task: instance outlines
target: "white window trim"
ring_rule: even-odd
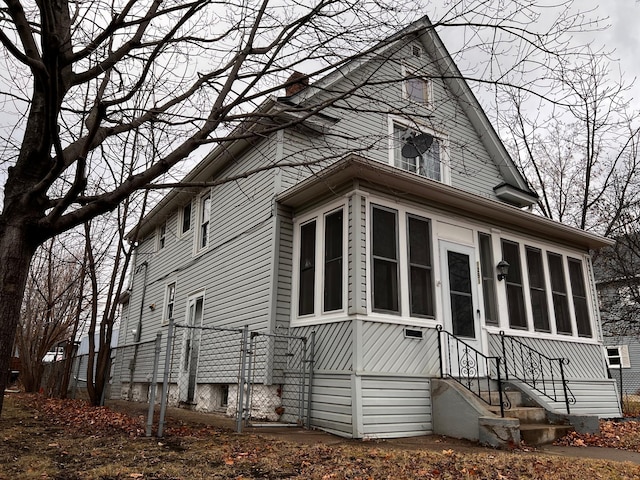
[[[349,246],[348,242],[349,208],[346,200],[341,200],[324,205],[320,208],[294,219],[293,265],[292,280],[291,326],[313,325],[344,319],[348,306],[348,262]],[[341,207],[343,211],[343,247],[342,276],[343,280],[342,291],[343,296],[341,309],[324,313],[324,243],[325,221],[326,216],[338,211]],[[314,220],[316,221],[315,265],[314,290],[314,312],[310,314],[298,315],[299,292],[300,232],[300,226]]]
[[[403,324],[433,328],[442,324],[442,307],[441,290],[438,286],[440,274],[438,242],[435,225],[438,216],[427,210],[423,210],[407,205],[388,201],[382,198],[368,196],[365,203],[367,212],[365,228],[366,244],[366,278],[367,320],[384,323]],[[387,313],[373,310],[372,271],[372,233],[371,226],[373,205],[378,205],[382,207],[397,211],[398,225],[398,265],[399,313]],[[432,258],[432,266],[434,305],[434,317],[418,316],[412,316],[410,311],[408,241],[407,234],[407,215],[413,215],[430,221],[430,234]]]
[[[203,200],[208,196],[211,203],[211,190],[207,189],[197,197],[196,216],[196,223],[190,227],[194,229],[194,244],[193,249],[194,255],[198,255],[208,250],[210,246],[211,238],[210,239],[211,227],[211,211],[208,222],[209,223],[207,243],[205,246],[201,246],[201,232],[202,220]]]
[[[166,325],[169,323],[169,319],[167,315],[169,302],[169,288],[172,284],[174,290],[173,309],[173,313],[174,319],[176,312],[176,302],[177,284],[175,280],[172,281],[165,284],[165,290],[163,304],[162,318],[161,325]]]
[[[608,368],[613,369],[627,368],[631,368],[630,362],[630,358],[628,349],[628,345],[605,345],[605,356],[607,363]],[[620,363],[619,365],[612,365],[610,362],[610,357],[607,349],[611,348],[617,348],[619,353]]]
[[[402,95],[403,99],[431,110],[433,109],[433,83],[431,79],[419,72],[419,68],[413,68],[403,63],[401,67],[402,83]],[[417,102],[410,97],[407,87],[407,82],[409,77],[422,79],[425,83],[426,90],[425,91],[426,97],[423,102]]]
[[[389,153],[388,160],[389,165],[395,167],[395,144],[394,125],[399,125],[417,130],[423,133],[426,133],[438,139],[440,143],[440,154],[441,178],[440,183],[451,185],[451,177],[449,143],[449,138],[447,134],[435,130],[420,122],[410,122],[406,119],[395,115],[388,115],[388,122]],[[423,178],[429,178],[424,176],[419,176]],[[439,180],[429,179],[433,181]]]

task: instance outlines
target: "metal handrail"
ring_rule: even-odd
[[[512,377],[526,384],[544,396],[556,402],[564,401],[568,415],[570,412],[570,406],[577,402],[569,387],[564,371],[564,366],[569,364],[569,358],[551,358],[517,339],[507,335],[502,330],[500,333],[506,382]],[[559,381],[562,386],[561,391],[557,386]]]
[[[492,397],[492,379],[496,380],[501,418],[504,417],[504,409],[509,407],[508,399],[503,394],[501,375],[501,357],[494,357],[485,355],[438,325],[436,328],[438,332],[438,344],[440,359],[440,368],[441,378],[447,377],[456,381],[476,396],[489,405],[496,406]],[[481,388],[486,385],[486,390]],[[486,392],[486,396],[481,395]],[[495,363],[495,369],[492,368]]]

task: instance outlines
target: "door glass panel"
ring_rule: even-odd
[[[448,259],[449,281],[453,334],[457,336],[475,338],[475,332],[473,312],[473,301],[472,297],[470,268],[468,255],[456,252],[447,251]]]

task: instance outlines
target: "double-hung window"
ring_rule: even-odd
[[[160,250],[164,248],[166,244],[167,225],[166,222],[159,227],[158,232],[158,250]]]
[[[165,299],[165,305],[163,317],[163,323],[168,321],[173,318],[174,312],[175,296],[176,285],[174,281],[166,286]]]
[[[198,250],[204,249],[208,246],[209,238],[209,226],[211,210],[211,199],[209,194],[208,194],[200,198],[199,219],[199,229],[197,243],[198,241]]]
[[[323,313],[329,313],[342,310],[344,306],[344,261],[345,251],[344,228],[344,208],[341,207],[309,220],[299,226],[298,290],[298,296],[297,315],[302,316]]]
[[[191,228],[191,214],[192,206],[191,201],[182,208],[181,219],[181,234],[187,233]]]
[[[434,180],[443,181],[443,174],[442,170],[443,166],[444,141],[433,133],[421,130],[398,123],[393,122],[393,165],[402,169]]]

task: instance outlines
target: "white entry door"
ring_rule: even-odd
[[[199,347],[203,314],[203,304],[204,300],[203,296],[199,296],[189,298],[187,312],[187,322],[188,328],[185,329],[182,345],[180,381],[180,402],[194,403],[197,376]]]
[[[440,251],[442,275],[442,287],[444,318],[444,329],[457,337],[463,342],[479,352],[483,352],[481,336],[480,313],[478,305],[478,283],[474,248],[449,242],[440,241]],[[483,364],[473,351],[453,342],[448,347],[447,358],[450,359],[452,374],[465,375],[469,373],[484,375],[484,369]],[[470,366],[475,372],[467,372]]]

